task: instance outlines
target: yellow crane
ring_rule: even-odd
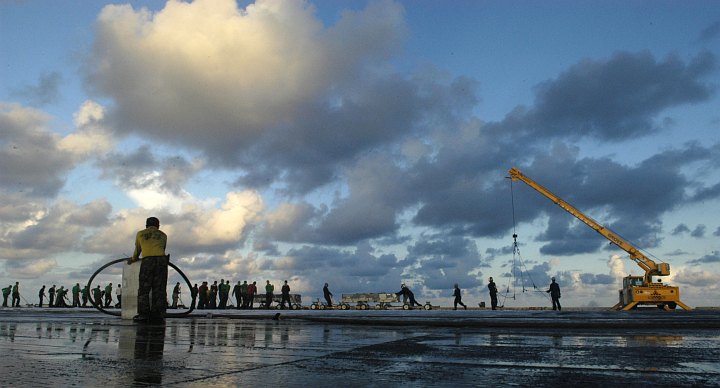
[[[679,306],[686,310],[692,310],[689,306],[680,301],[680,295],[679,288],[663,284],[661,281],[653,282],[652,276],[667,276],[671,273],[669,263],[656,263],[622,238],[580,211],[522,173],[514,167],[509,170],[510,177],[513,181],[520,180],[543,195],[628,253],[631,259],[641,267],[645,272],[643,276],[628,276],[623,279],[623,286],[619,293],[619,302],[612,308],[618,310],[630,310],[639,305],[655,305],[666,310],[673,309]]]

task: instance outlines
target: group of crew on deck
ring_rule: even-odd
[[[203,281],[199,287],[196,283],[191,289],[191,307],[199,309],[225,309],[229,308],[242,309],[250,309],[254,308],[255,303],[259,303],[260,307],[268,309],[272,307],[275,299],[275,287],[268,279],[266,282],[264,296],[258,297],[259,293],[256,280],[249,284],[248,281],[238,282],[232,287],[229,281],[221,280],[219,285],[216,280],[212,285],[208,285],[208,281]],[[281,295],[280,308],[284,309],[286,308],[290,309],[299,303],[295,301],[291,300],[290,287],[286,279],[281,288]],[[180,293],[180,283],[177,283],[173,291],[173,303],[172,307],[177,307],[177,297]],[[234,298],[234,303],[230,299]]]

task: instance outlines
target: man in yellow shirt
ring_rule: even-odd
[[[158,320],[164,319],[167,306],[167,299],[166,288],[169,258],[165,253],[167,242],[167,235],[159,229],[160,223],[156,217],[151,217],[146,220],[146,229],[139,231],[136,236],[135,250],[132,257],[127,261],[130,263],[141,260],[138,294],[138,315],[133,319],[137,321]]]

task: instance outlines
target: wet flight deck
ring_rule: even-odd
[[[230,310],[196,311],[186,318],[168,318],[164,324],[138,324],[88,309],[0,308],[0,365],[3,386],[100,386],[155,385],[193,387],[222,386],[334,387],[343,386],[553,386],[720,386],[720,310],[624,312],[523,310],[511,311],[470,310],[395,311],[281,310],[278,319],[273,319],[278,310]]]

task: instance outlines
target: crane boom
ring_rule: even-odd
[[[512,180],[519,180],[525,183],[552,201],[560,207],[584,223],[628,253],[631,259],[637,263],[645,272],[645,282],[649,284],[652,280],[652,276],[666,276],[670,274],[669,264],[665,263],[658,264],[646,256],[636,248],[625,240],[556,195],[543,186],[534,181],[525,175],[513,166],[509,171],[510,176]]]
[[[613,307],[617,309],[628,310],[635,308],[639,305],[655,305],[660,308],[667,310],[673,309],[680,306],[686,310],[692,310],[689,306],[680,301],[680,292],[678,287],[669,286],[660,282],[652,282],[652,276],[665,276],[670,274],[670,267],[668,263],[657,264],[628,242],[613,232],[545,188],[525,175],[513,166],[509,171],[510,177],[513,181],[518,180],[525,183],[606,238],[628,253],[631,259],[637,263],[644,271],[644,276],[628,276],[623,279],[623,287],[619,292],[619,302]]]

